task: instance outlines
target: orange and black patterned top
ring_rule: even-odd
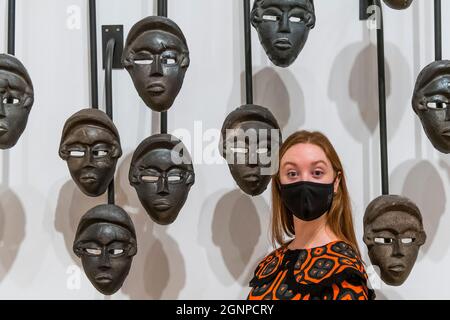
[[[368,300],[375,299],[374,291],[368,288],[367,283],[368,278],[362,262],[350,245],[342,241],[335,241],[323,246],[309,249],[288,249],[287,245],[274,251],[261,261],[255,270],[254,277],[250,282],[252,289],[248,296],[248,300]]]

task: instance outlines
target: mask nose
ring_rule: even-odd
[[[156,55],[154,60],[152,64],[151,65],[150,76],[163,76],[163,72],[161,63],[161,59],[159,55]]]
[[[444,104],[443,103],[443,107],[445,108],[445,121],[450,121],[450,104],[448,103]]]
[[[2,118],[6,117],[6,111],[4,105],[3,100],[4,99],[0,98],[0,118]]]
[[[393,246],[393,251],[392,255],[395,257],[404,257],[405,255],[403,250],[403,246],[401,242],[401,239],[394,239]]]
[[[289,19],[288,13],[283,13],[281,17],[279,23],[279,32],[282,33],[289,33],[291,32],[290,28]]]
[[[85,154],[83,158],[83,167],[95,167],[94,162],[94,154],[90,149],[86,149],[85,152]]]
[[[105,247],[102,251],[100,265],[100,269],[105,271],[111,268],[110,258],[106,248]]]
[[[168,182],[168,178],[165,176],[161,176],[159,180],[158,181],[157,190],[157,194],[162,195],[168,195],[169,193]]]

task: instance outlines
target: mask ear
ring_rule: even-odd
[[[120,145],[114,145],[112,153],[112,157],[115,158],[120,158],[122,155],[122,150]]]
[[[190,59],[188,54],[183,54],[182,57],[180,64],[180,67],[183,68],[188,68],[190,64]]]
[[[131,243],[131,247],[128,253],[128,257],[129,256],[131,257],[136,255],[137,253],[137,246],[136,241],[135,239],[131,239],[130,241]]]
[[[370,236],[366,234],[365,233],[363,237],[363,241],[368,247],[372,245],[373,245],[373,243]]]
[[[251,23],[254,28],[257,28],[259,24],[262,20],[260,16],[258,15],[257,10],[253,10],[251,13]]]
[[[123,52],[122,59],[122,63],[123,67],[127,69],[131,67],[132,67],[133,64],[132,55],[130,51],[127,50]]]
[[[189,172],[186,180],[186,185],[191,186],[195,183],[195,173],[193,172]]]
[[[26,109],[30,110],[34,102],[34,98],[32,96],[28,96],[28,98],[27,96],[23,104],[23,105]]]
[[[67,161],[67,160],[69,156],[69,152],[68,154],[67,149],[65,145],[62,145],[59,150],[59,154],[60,158],[66,161]]]
[[[73,249],[74,252],[77,257],[81,258],[83,254],[83,250],[79,247],[78,248],[78,244],[74,244]]]

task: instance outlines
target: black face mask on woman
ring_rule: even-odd
[[[283,202],[289,211],[299,219],[305,221],[312,221],[318,219],[330,209],[332,204],[334,192],[334,182],[330,184],[324,184],[304,181],[288,184],[280,184],[280,195]]]

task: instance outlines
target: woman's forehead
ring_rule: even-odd
[[[290,147],[283,156],[281,160],[281,165],[289,164],[299,165],[297,166],[310,165],[319,163],[323,163],[328,166],[331,166],[331,163],[327,156],[322,148],[314,144],[308,143],[300,143]]]

